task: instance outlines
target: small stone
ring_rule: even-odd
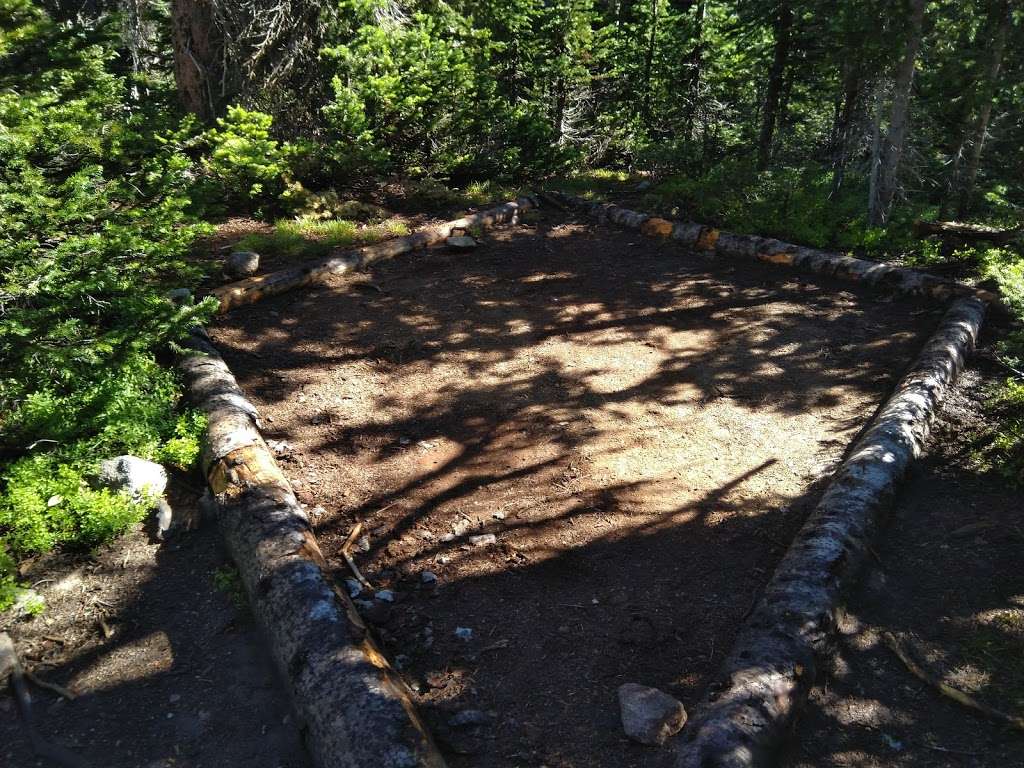
[[[473,635],[473,629],[466,627],[457,627],[454,631],[454,635],[459,639],[464,641],[468,641],[472,639]]]
[[[383,589],[375,592],[375,598],[383,602],[392,603],[395,601],[395,593],[391,590],[387,589]]]
[[[423,571],[420,576],[420,580],[423,585],[432,587],[437,584],[438,578],[436,574],[430,571]]]
[[[117,491],[128,491],[137,502],[146,496],[162,497],[167,485],[167,474],[162,465],[131,455],[123,455],[101,462],[96,480],[99,485]]]
[[[673,735],[681,729],[687,720],[687,714],[682,704],[671,696],[657,689],[633,683],[628,683],[619,687],[618,694],[623,729],[628,737],[640,743],[657,746],[662,745],[668,737]]]
[[[474,249],[478,246],[478,242],[474,238],[467,235],[459,235],[446,238],[446,244],[448,248],[457,251],[466,251]]]
[[[362,586],[359,581],[353,578],[347,578],[344,583],[350,598],[357,598],[362,592]]]
[[[460,519],[452,524],[452,532],[456,538],[465,534],[470,529],[470,522],[464,519]]]
[[[172,304],[179,305],[189,305],[193,303],[193,296],[192,291],[188,288],[181,287],[170,290],[166,292],[165,296]]]
[[[364,553],[369,552],[371,547],[370,540],[368,535],[362,535],[357,541],[356,546],[357,550]]]
[[[496,536],[493,534],[480,534],[480,535],[469,536],[469,540],[472,545],[478,547],[490,545],[496,543]]]
[[[168,539],[178,529],[182,527],[181,521],[176,521],[172,508],[165,499],[160,498],[157,503],[155,518],[156,518],[157,538],[161,541]]]
[[[453,541],[457,538],[454,533],[447,533],[441,536],[441,542],[448,543]]]
[[[506,517],[506,513],[502,511],[499,511],[492,513],[492,517],[497,520],[504,520]]]
[[[260,258],[258,253],[251,251],[237,251],[230,254],[225,261],[224,268],[225,274],[230,277],[241,278],[253,275],[259,270]]]

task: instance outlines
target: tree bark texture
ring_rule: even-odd
[[[555,192],[548,194],[560,203],[582,210],[600,221],[609,222],[653,236],[670,237],[688,247],[719,256],[752,258],[760,261],[788,266],[829,276],[886,288],[898,293],[925,297],[944,302],[959,297],[978,297],[1002,310],[999,296],[991,292],[914,270],[787,243],[773,238],[725,232],[702,224],[673,222],[610,204],[589,201],[575,196]]]
[[[227,284],[211,291],[211,295],[219,300],[219,312],[223,313],[235,307],[247,304],[303,286],[320,282],[330,275],[337,275],[364,268],[375,262],[434,245],[447,239],[454,230],[479,228],[486,229],[517,220],[519,213],[537,207],[537,201],[528,195],[494,208],[421,230],[415,233],[305,264]]]
[[[175,81],[179,100],[184,108],[204,121],[209,121],[215,116],[219,105],[218,86],[222,68],[221,55],[223,44],[220,31],[215,22],[212,0],[173,0],[171,10]]]
[[[254,613],[268,637],[273,656],[292,693],[293,705],[316,763],[326,768],[443,768],[444,762],[416,713],[404,684],[391,670],[345,592],[335,587],[325,574],[326,566],[307,516],[259,432],[257,411],[244,395],[218,352],[204,337],[194,335],[179,362],[192,400],[209,420],[201,465],[217,504],[218,520],[226,545],[238,567]]]
[[[812,687],[819,658],[826,652],[835,628],[835,612],[842,592],[851,585],[897,487],[911,464],[921,453],[934,417],[949,387],[953,384],[977,338],[986,305],[975,297],[955,301],[909,372],[852,449],[817,506],[787,551],[718,675],[719,680],[684,733],[674,742],[676,768],[761,768],[776,765],[775,753]]]
[[[917,58],[923,32],[923,24],[926,0],[909,0],[910,11],[907,36],[903,55],[895,75],[888,127],[882,143],[878,164],[878,177],[877,186],[869,202],[869,222],[877,226],[887,224],[898,186],[898,174],[909,129],[910,99]]]

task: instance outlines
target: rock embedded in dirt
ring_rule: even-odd
[[[446,239],[446,245],[449,249],[457,251],[466,251],[474,249],[478,246],[478,242],[473,237],[465,235],[457,235]]]
[[[181,287],[172,289],[166,292],[165,296],[172,304],[179,305],[189,305],[193,303],[193,294],[190,288]]]
[[[395,592],[389,589],[383,589],[375,592],[375,598],[380,601],[388,603],[393,603],[395,600]]]
[[[436,574],[430,571],[423,571],[420,576],[420,580],[423,585],[429,587],[435,586],[438,580],[438,578]]]
[[[466,627],[457,627],[454,631],[454,635],[458,638],[462,640],[467,641],[471,640],[473,636],[473,629]]]
[[[624,731],[629,738],[640,743],[656,746],[662,745],[668,737],[673,735],[681,729],[687,720],[687,714],[682,704],[671,696],[657,689],[633,683],[627,683],[619,687],[618,692],[621,718]]]
[[[232,278],[243,278],[253,275],[259,270],[260,256],[258,253],[251,251],[237,251],[231,253],[225,261],[224,268],[225,275]]]
[[[117,491],[128,491],[135,501],[140,501],[147,496],[160,497],[166,489],[168,480],[166,472],[162,465],[131,455],[124,455],[102,461],[96,480],[99,485]]]
[[[478,535],[469,536],[469,540],[472,545],[478,547],[490,545],[496,543],[496,536],[493,534],[482,534]]]
[[[350,598],[357,598],[362,592],[363,587],[359,581],[353,578],[347,578],[344,583]]]

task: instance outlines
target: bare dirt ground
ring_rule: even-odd
[[[660,753],[628,742],[620,730],[615,689],[625,681],[654,685],[693,705],[820,489],[820,483],[914,356],[938,317],[938,310],[871,294],[846,284],[744,262],[712,262],[677,247],[606,229],[542,218],[493,234],[477,252],[458,255],[436,250],[381,265],[366,279],[285,295],[222,317],[211,332],[243,386],[261,408],[273,444],[300,497],[318,517],[318,537],[339,578],[350,576],[337,550],[357,519],[365,522],[368,536],[354,552],[365,575],[394,602],[361,595],[361,606],[411,686],[454,766],[643,766],[656,764]],[[450,725],[449,718],[468,709],[470,725]],[[425,571],[437,576],[436,587],[423,583]]]
[[[930,442],[929,454],[914,468],[895,505],[892,519],[876,546],[877,557],[849,601],[842,633],[830,672],[812,693],[811,705],[796,731],[786,764],[794,768],[829,766],[880,768],[884,766],[1024,766],[1024,736],[968,710],[915,679],[880,639],[881,632],[894,633],[932,675],[999,709],[1024,717],[1024,534],[1020,490],[975,466],[975,448],[991,434],[981,406],[993,377],[1006,375],[977,359],[947,401]]]
[[[273,666],[218,543],[220,535],[213,524],[168,543],[156,543],[146,529],[136,530],[89,556],[53,556],[29,564],[23,575],[47,600],[46,612],[34,619],[2,617],[0,629],[9,630],[26,665],[42,679],[70,688],[78,697],[68,702],[48,691],[32,687],[35,728],[44,739],[68,749],[92,768],[306,768],[310,765]],[[11,696],[0,697],[0,765],[9,768],[58,765],[35,757]],[[191,490],[172,484],[170,503],[181,508],[196,501]]]

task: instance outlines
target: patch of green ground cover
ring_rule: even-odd
[[[271,254],[298,259],[312,259],[324,256],[337,249],[371,245],[393,237],[408,234],[409,229],[402,220],[390,219],[377,224],[362,226],[351,220],[326,220],[301,218],[277,221],[271,234],[255,233],[245,236],[238,244],[239,250],[251,250],[264,254]]]

